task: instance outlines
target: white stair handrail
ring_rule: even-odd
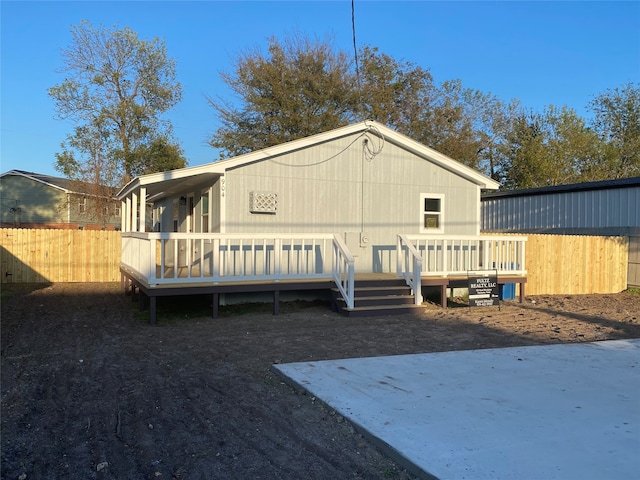
[[[354,279],[355,265],[355,260],[343,239],[338,235],[334,235],[334,239],[333,243],[334,251],[333,279],[342,296],[346,303],[348,309],[353,309],[355,302],[355,283]]]
[[[414,304],[421,305],[423,301],[421,277],[422,275],[422,257],[418,251],[405,235],[399,234],[397,238],[397,276],[404,279],[407,284],[411,289],[414,296]]]

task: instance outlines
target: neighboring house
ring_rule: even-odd
[[[538,233],[625,236],[630,237],[628,282],[630,286],[640,286],[640,177],[585,183],[482,194],[482,230],[488,232]]]
[[[468,167],[385,126],[372,122],[363,122],[218,162],[135,178],[119,192],[123,210],[123,274],[150,293],[157,286],[193,285],[205,281],[218,285],[234,281],[265,281],[281,282],[285,279],[332,279],[339,285],[341,273],[392,273],[404,277],[413,285],[426,275],[444,289],[452,276],[465,274],[471,268],[496,268],[509,264],[513,275],[524,275],[524,258],[498,263],[496,249],[480,242],[480,198],[482,190],[496,190],[500,184]],[[138,213],[152,205],[154,231],[163,233],[140,235],[139,223],[148,221]],[[420,289],[413,288],[417,303]]]
[[[0,193],[2,213],[0,220],[2,227],[20,228],[93,229],[118,229],[121,224],[120,204],[115,198],[97,195],[94,185],[68,179],[17,170],[12,170],[0,175]]]

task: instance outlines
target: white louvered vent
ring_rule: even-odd
[[[277,210],[278,200],[277,193],[269,192],[263,192],[251,191],[249,198],[249,208],[251,213],[264,213],[275,214]]]

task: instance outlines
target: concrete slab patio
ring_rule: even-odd
[[[576,344],[463,351],[285,364],[273,366],[284,376],[333,408],[386,450],[388,454],[419,476],[426,478],[451,479],[530,479],[561,480],[610,479],[623,480],[640,478],[640,339]]]

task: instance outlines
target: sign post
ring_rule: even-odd
[[[497,270],[489,270],[487,271],[468,271],[469,306],[479,307],[486,306],[500,306],[499,301],[499,291]]]

